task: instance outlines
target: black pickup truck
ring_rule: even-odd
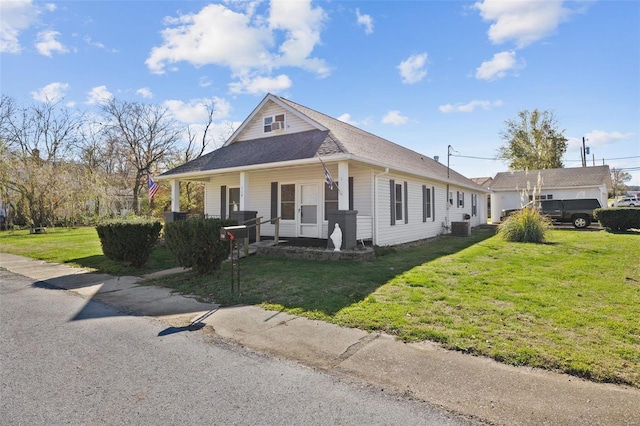
[[[575,199],[553,200],[542,200],[532,201],[522,208],[537,208],[543,215],[548,216],[553,222],[563,222],[572,223],[575,228],[585,228],[589,226],[594,219],[593,214],[594,210],[602,207],[598,199]],[[511,214],[521,209],[511,209],[509,210],[502,210],[501,215],[501,221],[505,219]]]

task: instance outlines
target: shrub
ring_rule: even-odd
[[[625,231],[631,229],[640,229],[640,209],[633,207],[623,207],[619,208],[603,208],[594,210],[594,217],[600,224],[603,227],[610,231]]]
[[[498,234],[502,236],[505,240],[512,242],[524,242],[541,243],[545,241],[547,232],[551,229],[551,220],[547,217],[541,214],[537,209],[528,208],[524,208],[512,214],[502,223],[498,226]]]
[[[181,221],[176,221],[165,224],[165,245],[183,268],[192,268],[200,274],[211,274],[220,267],[222,263],[229,255],[229,242],[220,240],[220,227],[236,225],[237,221],[233,220],[211,219],[192,219]]]
[[[136,267],[141,267],[147,262],[162,229],[162,225],[159,221],[140,219],[130,220],[117,219],[105,221],[97,225],[96,228],[102,247],[103,252],[106,257],[113,260],[126,262]]]

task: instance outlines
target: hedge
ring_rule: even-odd
[[[211,274],[221,266],[222,262],[229,257],[229,242],[220,240],[220,227],[237,225],[237,221],[228,219],[190,219],[188,220],[176,221],[165,224],[165,245],[176,259],[179,265],[185,268],[192,268],[200,274]]]
[[[126,262],[136,267],[141,267],[147,262],[162,230],[162,224],[156,220],[136,219],[132,220],[116,219],[99,223],[96,228],[102,247],[103,252],[106,257],[113,260]]]
[[[594,210],[594,217],[601,225],[603,227],[611,231],[624,231],[632,229],[636,229],[640,230],[640,208],[630,207],[621,207],[619,208],[606,208]]]

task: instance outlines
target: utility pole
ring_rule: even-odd
[[[581,154],[582,160],[582,166],[585,167],[586,167],[586,149],[585,138],[583,135],[582,140],[582,145],[583,143],[582,150],[582,156]]]

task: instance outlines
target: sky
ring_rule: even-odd
[[[88,113],[99,111],[100,104],[110,98],[154,104],[167,108],[180,123],[195,128],[205,122],[207,104],[215,107],[216,136],[211,150],[222,145],[231,125],[238,127],[268,93],[276,94],[439,160],[469,178],[488,177],[509,169],[505,162],[496,159],[507,120],[516,119],[521,110],[551,111],[569,143],[564,159],[565,167],[580,167],[582,143],[589,148],[588,165],[606,165],[631,173],[630,185],[640,185],[640,1],[485,0],[473,1],[278,1],[54,1],[0,0],[0,90],[23,106],[48,100]]]

